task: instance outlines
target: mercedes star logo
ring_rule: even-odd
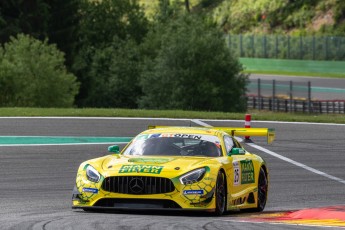
[[[139,177],[134,177],[130,180],[129,185],[129,187],[131,191],[132,192],[136,194],[138,194],[142,192],[144,188],[144,184],[143,180]]]

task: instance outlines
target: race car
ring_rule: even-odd
[[[73,191],[72,202],[72,209],[96,210],[103,209],[128,209],[199,210],[212,212],[216,215],[222,215],[225,211],[246,209],[259,212],[265,209],[268,190],[268,169],[264,160],[259,156],[246,151],[235,136],[266,136],[269,144],[275,139],[275,130],[266,128],[248,128],[214,127],[207,128],[195,127],[181,127],[151,126],[149,129],[137,135],[120,151],[119,146],[115,145],[108,148],[111,155],[89,160],[82,163],[78,169],[75,187]]]

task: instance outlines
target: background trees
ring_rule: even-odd
[[[210,110],[225,111],[245,111],[245,94],[246,76],[241,73],[242,67],[225,46],[223,35],[212,20],[190,6],[190,2],[186,0],[177,1],[159,0],[157,15],[149,22],[137,0],[104,0],[100,1],[82,0],[5,0],[0,2],[0,41],[3,46],[0,50],[0,106],[17,106],[64,107],[68,106],[91,107],[111,107],[134,108]]]
[[[216,29],[212,22],[208,21],[206,18],[191,14],[182,14],[175,20],[171,20],[163,25],[159,24],[147,37],[145,42],[148,50],[156,49],[156,52],[152,52],[147,55],[142,74],[141,83],[143,95],[140,99],[139,105],[143,108],[166,109],[205,110],[228,111],[243,111],[246,109],[245,96],[246,75],[241,74],[242,68],[240,63],[231,54],[225,45],[222,33]]]
[[[101,102],[102,98],[95,98],[95,92],[110,91],[108,82],[110,74],[111,60],[117,53],[116,49],[121,47],[113,43],[120,43],[123,45],[122,41],[134,41],[133,45],[139,44],[145,36],[148,29],[148,22],[136,1],[120,0],[111,0],[95,1],[81,0],[79,16],[80,21],[79,26],[78,41],[78,52],[73,65],[73,70],[81,84],[80,92],[76,102],[78,106],[103,106],[108,107],[118,105],[113,103],[117,98],[112,98],[112,103],[106,105],[107,101]],[[101,95],[96,95],[105,99],[112,96],[105,97]],[[102,59],[105,63],[96,63]],[[116,58],[126,58],[126,56],[120,56]],[[124,52],[119,49],[119,54]],[[119,89],[125,86],[117,86]]]
[[[5,44],[4,48],[0,50],[0,106],[47,107],[68,107],[73,106],[74,98],[78,91],[78,84],[74,75],[67,72],[64,63],[63,53],[57,49],[55,45],[49,45],[46,41],[42,42],[27,35],[18,34],[17,38],[12,37],[9,42]]]

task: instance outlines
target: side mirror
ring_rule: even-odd
[[[114,146],[109,146],[108,148],[108,152],[118,154],[120,153],[120,149],[118,145],[112,145]]]
[[[241,155],[245,154],[245,150],[241,148],[232,148],[230,152],[228,154],[229,156],[234,155]]]

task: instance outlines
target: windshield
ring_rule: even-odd
[[[137,136],[133,141],[130,146],[128,146],[123,155],[148,155],[171,156],[196,156],[217,157],[222,155],[220,143],[218,137],[213,136],[209,135],[189,134],[146,134]]]

